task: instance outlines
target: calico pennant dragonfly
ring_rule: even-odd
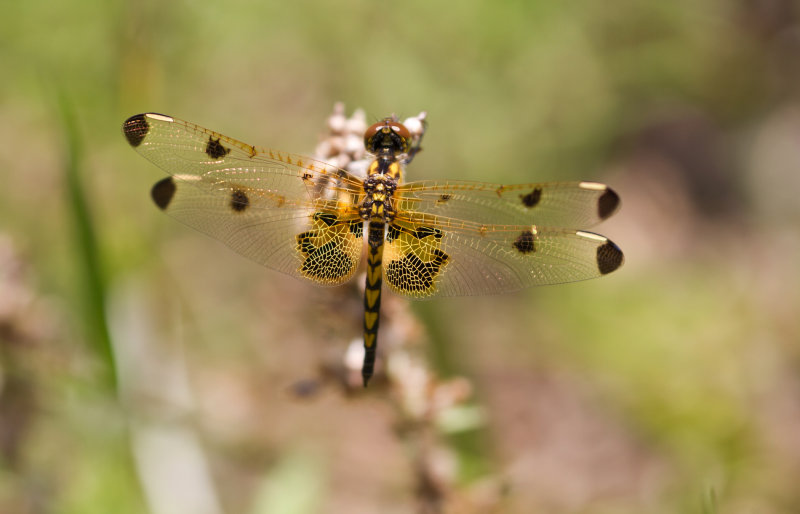
[[[155,183],[150,194],[158,207],[178,220],[227,244],[240,254],[270,268],[324,286],[340,285],[352,278],[360,264],[362,251],[366,245],[366,286],[364,296],[364,356],[362,375],[365,387],[373,373],[376,352],[382,281],[395,293],[414,299],[450,296],[506,293],[537,285],[571,282],[603,276],[618,269],[624,261],[622,250],[606,237],[582,230],[610,217],[619,207],[619,196],[607,186],[596,182],[561,182],[506,185],[456,180],[402,182],[404,167],[419,150],[420,132],[413,136],[405,125],[390,117],[371,125],[364,135],[365,150],[372,156],[364,178],[321,161],[282,152],[256,147],[188,122],[160,114],[148,113],[132,116],[123,123],[123,134],[134,149],[172,176]]]

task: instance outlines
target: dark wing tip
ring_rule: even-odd
[[[142,142],[149,131],[150,127],[146,119],[145,114],[137,114],[127,119],[123,124],[123,132],[130,145],[137,148]]]
[[[613,190],[608,187],[599,198],[598,201],[598,215],[601,220],[607,219],[609,217],[617,210],[620,204],[620,199],[618,194]]]
[[[624,260],[623,253],[619,247],[610,240],[597,247],[597,263],[599,271],[603,276],[618,269],[623,264]]]
[[[176,190],[176,185],[172,177],[168,177],[161,180],[154,185],[151,190],[151,196],[156,205],[162,210],[166,210],[172,199]]]

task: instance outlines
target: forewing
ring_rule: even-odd
[[[621,250],[612,242],[603,236],[588,232],[565,229],[540,229],[531,225],[487,225],[428,216],[416,220],[398,219],[389,229],[383,260],[385,279],[390,288],[396,293],[415,298],[488,294],[495,294],[519,290],[530,286],[571,282],[593,278],[612,272],[621,266],[624,260]]]
[[[361,190],[361,181],[344,171],[328,164],[299,156],[253,146],[185,121],[159,114],[150,113],[133,116],[124,122],[123,131],[128,141],[136,151],[171,175],[181,178],[202,177],[192,182],[195,187],[205,188],[213,194],[216,190],[216,183],[231,181],[281,197],[285,203],[298,205],[322,198],[354,203],[358,201],[357,196]]]
[[[358,181],[343,171],[323,163],[259,149],[195,125],[162,115],[145,114],[134,116],[125,122],[122,129],[131,145],[144,156],[172,175],[156,184],[152,190],[152,197],[158,207],[182,222],[223,242],[242,255],[268,267],[324,285],[336,285],[348,280],[356,270],[363,245],[361,218],[357,214]]]
[[[490,222],[499,225],[535,225],[539,227],[566,228],[580,229],[590,227],[611,216],[619,207],[619,196],[606,185],[593,182],[559,182],[532,184],[506,185],[464,181],[418,181],[399,186],[395,195],[399,198],[398,211],[433,215],[440,219],[464,220],[479,223]]]

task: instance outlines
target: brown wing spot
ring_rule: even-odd
[[[313,219],[321,221],[329,227],[335,224],[337,220],[337,216],[335,214],[323,212],[318,212],[313,215]]]
[[[387,231],[386,241],[391,242],[399,238],[400,234],[400,230],[397,226],[390,224]]]
[[[228,154],[231,150],[223,146],[220,142],[220,138],[215,139],[210,135],[206,146],[205,153],[213,159],[218,160]]]
[[[431,227],[426,226],[422,226],[416,230],[413,234],[417,239],[422,239],[429,236],[434,236],[435,239],[441,239],[443,236],[441,230]]]
[[[130,145],[137,148],[142,142],[149,131],[149,124],[148,124],[144,114],[138,114],[127,119],[123,124],[123,131],[126,138]]]
[[[438,249],[432,252],[433,259],[424,263],[415,253],[408,253],[401,259],[391,261],[386,269],[386,279],[396,290],[407,293],[418,293],[430,291],[436,278],[444,265],[448,262],[450,256]]]
[[[616,246],[613,242],[609,241],[597,248],[597,262],[599,271],[603,275],[613,272],[621,266],[624,260],[623,254],[620,248]]]
[[[251,146],[249,145],[247,149],[249,153],[250,158],[251,158],[255,157],[258,153],[255,146]]]
[[[297,250],[303,255],[307,257],[313,252],[316,248],[313,243],[314,234],[313,231],[308,231],[297,235]]]
[[[239,189],[234,189],[231,195],[231,199],[230,206],[234,211],[238,212],[242,212],[249,207],[249,199],[247,195],[243,190]]]
[[[535,242],[536,238],[531,230],[527,230],[522,232],[517,238],[513,244],[514,248],[515,248],[521,253],[525,254],[535,252]]]
[[[536,206],[539,202],[541,198],[542,190],[541,188],[536,188],[529,193],[525,195],[520,195],[523,205],[528,208],[532,208]]]
[[[598,214],[601,219],[605,219],[611,216],[615,212],[619,205],[620,201],[619,197],[616,192],[609,188],[598,198]]]
[[[312,174],[310,173],[304,172],[301,178],[304,182],[309,180],[312,178]]]
[[[443,204],[450,200],[452,197],[452,195],[448,194],[441,194],[439,198],[436,203],[439,204]]]
[[[506,186],[501,186],[496,189],[496,194],[499,196],[497,197],[502,197],[502,195],[506,188]]]
[[[168,177],[156,183],[151,190],[151,196],[156,205],[162,210],[166,210],[172,199],[176,190],[176,185],[172,177]]]
[[[348,229],[350,233],[354,234],[358,238],[363,238],[363,221],[360,219],[356,220],[350,221]]]
[[[488,231],[488,229],[486,225],[481,225],[479,229],[479,234],[481,237],[485,237]]]

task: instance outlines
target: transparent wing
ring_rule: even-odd
[[[321,198],[357,202],[357,196],[362,189],[362,182],[345,171],[325,163],[296,155],[256,147],[182,120],[158,114],[150,113],[133,116],[124,122],[123,131],[128,141],[136,151],[171,175],[188,180],[196,187],[204,188],[213,193],[217,182],[233,181],[281,198],[287,204],[302,205]]]
[[[257,148],[189,123],[162,115],[142,114],[130,118],[123,124],[123,131],[130,144],[141,154],[172,175],[156,184],[152,190],[152,197],[158,207],[182,222],[223,242],[242,255],[268,267],[324,285],[336,285],[348,280],[356,270],[363,245],[363,224],[357,212],[360,182],[342,170],[319,162]]]
[[[488,222],[499,225],[535,225],[539,227],[582,228],[590,227],[611,216],[619,207],[619,196],[604,184],[589,182],[561,182],[513,185],[505,185],[463,181],[418,181],[399,186],[395,195],[400,198],[398,211],[433,215],[438,219],[464,220],[481,223]]]
[[[389,227],[383,260],[385,279],[390,288],[396,293],[418,299],[440,296],[455,296],[504,293],[533,286],[578,281],[597,277],[612,272],[621,266],[624,259],[621,250],[612,242],[603,236],[588,232],[565,229],[540,229],[532,225],[484,225],[472,222],[428,216],[400,217]]]

